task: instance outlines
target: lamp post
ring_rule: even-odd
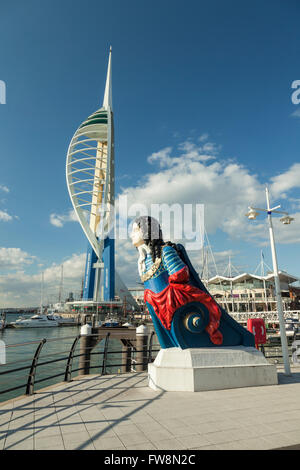
[[[245,215],[251,220],[255,220],[259,212],[267,212],[268,217],[268,221],[270,241],[272,257],[274,278],[276,295],[278,316],[279,320],[280,329],[280,333],[285,374],[287,375],[291,375],[288,351],[288,347],[286,334],[284,320],[282,301],[281,295],[280,282],[278,272],[278,267],[274,235],[273,231],[272,216],[272,212],[276,213],[283,214],[283,217],[279,220],[284,224],[290,224],[294,219],[288,215],[288,212],[276,210],[282,206],[279,205],[273,208],[270,207],[269,194],[267,186],[265,190],[266,191],[267,209],[249,207],[249,212]]]

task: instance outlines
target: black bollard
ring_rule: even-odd
[[[138,372],[143,371],[147,369],[147,356],[148,334],[148,328],[144,325],[140,325],[136,330],[136,351],[137,349],[136,358],[137,363],[136,367],[136,371]]]

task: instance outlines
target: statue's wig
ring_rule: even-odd
[[[162,232],[160,225],[158,221],[152,217],[148,216],[141,216],[137,218],[134,221],[142,231],[143,240],[145,241],[145,244],[149,246],[153,262],[158,258],[162,258],[161,257],[162,246],[167,245],[172,246],[177,249],[176,245],[170,242],[164,242]]]

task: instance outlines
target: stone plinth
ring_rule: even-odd
[[[241,346],[235,346],[233,347],[203,348],[198,349],[194,348],[183,350],[179,348],[175,348],[161,349],[153,363],[148,365],[149,386],[154,390],[177,391],[194,391],[216,390],[278,384],[276,366],[268,362],[261,352],[254,348]]]

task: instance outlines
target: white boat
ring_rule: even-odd
[[[294,336],[296,332],[297,334],[298,329],[296,324],[291,322],[286,322],[285,325],[286,336],[288,337],[290,336]]]
[[[133,324],[129,321],[125,322],[127,323],[122,324],[123,327],[129,327],[127,328],[132,327],[133,327]]]
[[[298,326],[298,322],[291,321],[290,322],[288,318],[285,322],[285,331],[287,338],[290,337],[294,337],[295,334],[299,331]],[[278,330],[276,335],[280,335],[280,330]]]
[[[77,325],[77,319],[73,317],[63,317],[60,315],[56,313],[52,313],[47,315],[48,319],[50,319],[58,322],[59,325]]]
[[[52,319],[46,315],[40,315],[36,314],[38,315],[34,315],[30,318],[27,318],[21,317],[11,324],[13,327],[18,328],[34,328],[53,327],[57,327],[60,325],[59,324],[56,320]]]
[[[108,315],[105,319],[101,326],[104,327],[116,327],[121,326],[119,320],[112,315]]]

